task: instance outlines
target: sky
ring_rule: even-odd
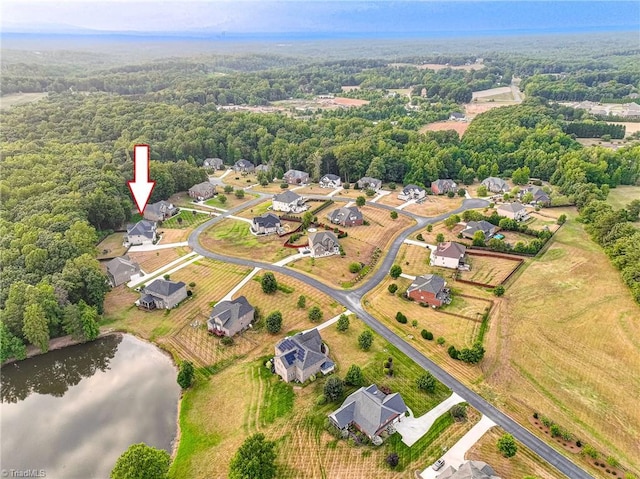
[[[78,32],[89,30],[117,32],[272,33],[313,32],[355,33],[368,32],[435,32],[454,31],[475,32],[490,31],[494,32],[533,30],[537,31],[590,30],[640,30],[640,1],[535,1],[519,0],[498,2],[489,0],[459,1],[448,0],[442,1],[428,0],[404,2],[335,0],[275,1],[221,0],[204,1],[112,0],[3,0],[1,8],[2,28],[3,32]]]

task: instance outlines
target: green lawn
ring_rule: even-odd
[[[611,189],[607,198],[607,203],[611,204],[614,208],[619,209],[623,208],[632,201],[637,199],[640,200],[640,186],[620,186]]]
[[[279,376],[271,373],[263,364],[267,358],[259,361],[254,368],[255,377],[263,384],[263,397],[260,412],[260,421],[263,426],[273,423],[277,418],[286,416],[293,411],[295,395],[291,384],[281,381]]]
[[[192,211],[186,211],[182,210],[176,215],[162,223],[162,228],[179,229],[185,229],[194,227],[212,218],[211,216],[203,213],[195,213]]]

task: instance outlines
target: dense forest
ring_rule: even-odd
[[[427,185],[436,178],[451,177],[465,184],[493,175],[508,177],[527,168],[531,176],[550,182],[581,209],[594,239],[604,246],[640,303],[640,258],[629,251],[640,251],[640,234],[631,222],[637,215],[636,204],[620,212],[608,211],[601,203],[610,188],[640,180],[640,145],[631,143],[615,151],[599,147],[583,148],[567,130],[567,121],[578,120],[590,126],[588,113],[551,103],[535,90],[541,81],[537,71],[526,84],[529,97],[523,104],[491,110],[476,117],[462,138],[452,131],[418,133],[420,125],[446,117],[470,99],[471,91],[505,84],[535,63],[514,62],[499,56],[485,59],[486,68],[474,71],[443,69],[436,72],[408,66],[391,66],[380,60],[344,60],[313,64],[291,61],[275,68],[271,57],[254,57],[250,68],[241,59],[206,63],[183,59],[70,73],[65,66],[4,64],[2,91],[50,91],[49,97],[36,103],[12,108],[1,113],[2,167],[0,225],[0,320],[1,359],[24,355],[24,343],[32,343],[45,350],[49,338],[68,333],[83,339],[94,338],[108,287],[94,254],[99,236],[124,225],[131,217],[132,204],[126,183],[132,176],[132,146],[137,143],[151,144],[151,176],[157,183],[151,201],[161,200],[207,178],[200,166],[206,157],[221,157],[228,165],[241,158],[272,166],[275,177],[291,167],[308,171],[316,181],[323,173],[336,173],[350,183],[366,175],[394,182]],[[292,97],[301,98],[341,91],[341,85],[358,85],[362,88],[348,95],[371,101],[367,106],[344,110],[311,112],[300,119],[283,113],[227,112],[217,108],[228,103],[258,105]],[[605,94],[619,96],[639,89],[636,73],[611,77],[604,61],[594,62],[606,72],[589,78],[588,88],[605,88],[601,81],[616,82]],[[418,95],[411,100],[414,108],[407,110],[408,97],[388,94],[394,88],[408,88]],[[583,81],[590,61],[569,70]],[[472,61],[471,57],[446,57],[451,64]],[[612,233],[604,236],[598,232],[609,226]],[[605,228],[600,222],[603,216],[611,220]],[[244,66],[247,72],[232,70]]]

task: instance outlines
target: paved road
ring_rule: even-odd
[[[297,270],[265,263],[217,254],[203,248],[197,238],[203,231],[227,216],[263,200],[261,196],[197,227],[188,238],[189,246],[200,255],[225,262],[275,271],[286,274],[306,283],[336,300],[359,317],[373,330],[426,370],[430,371],[437,379],[463,398],[473,407],[500,426],[562,473],[572,479],[594,479],[588,473],[509,417],[466,386],[449,373],[402,339],[381,322],[363,309],[361,302],[363,296],[374,288],[384,279],[395,259],[404,239],[431,223],[437,222],[451,215],[468,209],[485,207],[489,202],[479,199],[465,200],[460,208],[434,218],[426,218],[402,211],[398,213],[415,218],[417,224],[401,233],[393,242],[379,267],[364,285],[349,291],[335,289]],[[378,208],[386,205],[376,204]]]

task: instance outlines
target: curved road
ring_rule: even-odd
[[[416,220],[417,224],[403,231],[393,242],[382,262],[366,283],[358,288],[347,291],[333,288],[296,270],[258,261],[249,260],[217,254],[203,248],[198,241],[199,235],[206,229],[238,211],[259,203],[268,195],[260,194],[260,197],[233,209],[197,227],[188,238],[189,246],[200,255],[221,261],[251,267],[259,267],[263,269],[275,271],[288,275],[306,283],[335,299],[361,319],[373,330],[426,370],[430,371],[437,379],[463,398],[473,407],[485,415],[550,464],[571,479],[595,479],[591,475],[492,405],[457,379],[398,336],[380,321],[364,310],[361,303],[362,297],[382,281],[392,265],[403,242],[407,237],[431,223],[435,223],[453,214],[469,209],[486,207],[489,203],[485,200],[477,199],[465,200],[460,208],[437,217],[427,218],[403,211],[397,211]],[[393,211],[393,207],[374,203],[372,205]],[[351,201],[352,199],[334,196],[333,200]],[[319,195],[313,195],[309,198],[328,199]]]

